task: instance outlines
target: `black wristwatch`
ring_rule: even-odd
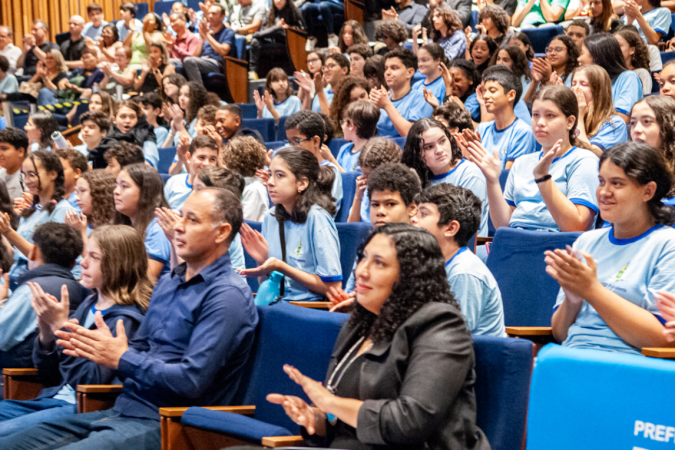
[[[539,184],[540,183],[544,182],[552,178],[553,177],[549,174],[546,175],[540,178],[536,179],[535,178],[535,183]]]

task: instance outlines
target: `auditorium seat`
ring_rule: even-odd
[[[237,107],[238,106],[241,108],[242,114],[242,119],[253,119],[257,118],[257,108],[255,104],[241,103],[237,103]]]
[[[337,213],[336,218],[336,222],[347,222],[352,205],[356,192],[356,178],[363,174],[360,172],[341,172],[343,191],[343,197],[340,210]]]
[[[274,119],[268,118],[262,118],[258,119],[242,119],[242,128],[256,129],[260,133],[263,138],[265,142],[274,141],[276,135],[275,128]]]
[[[342,284],[343,288],[346,284],[352,271],[357,254],[358,249],[372,231],[372,227],[371,223],[355,222],[353,223],[338,223],[336,224],[340,245],[340,260],[343,278]]]
[[[176,155],[176,147],[168,147],[166,148],[158,148],[159,160],[157,169],[160,174],[168,174],[171,165]]]
[[[169,14],[171,14],[173,2],[167,1],[155,1],[154,4],[153,9],[154,7],[154,12],[160,16],[160,18],[161,18],[163,14],[171,15]]]
[[[527,35],[530,40],[533,49],[535,53],[545,53],[547,47],[552,39],[556,36],[564,33],[563,27],[559,24],[554,26],[548,26],[536,28],[525,28],[520,31]]]
[[[276,126],[276,140],[279,141],[286,141],[287,139],[285,127],[285,123],[288,116],[281,116]]]
[[[333,138],[328,146],[333,156],[337,158],[337,156],[341,147],[348,142],[346,139],[342,138]]]

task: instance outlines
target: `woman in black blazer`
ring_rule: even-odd
[[[448,286],[442,253],[435,238],[429,233],[406,224],[394,223],[377,228],[369,237],[360,251],[356,274],[356,304],[351,316],[339,334],[324,384],[310,379],[291,366],[284,366],[285,373],[301,386],[312,402],[312,407],[298,397],[270,394],[267,400],[282,405],[292,420],[303,427],[303,435],[309,445],[347,449],[369,449],[382,446],[393,448],[445,450],[466,449],[484,450],[491,448],[485,436],[476,425],[475,375],[473,346],[459,307]]]

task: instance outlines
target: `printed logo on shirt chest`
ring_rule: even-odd
[[[612,276],[608,277],[607,281],[602,283],[605,287],[612,291],[622,294],[626,294],[628,286],[620,287],[619,283],[626,281],[626,273],[628,266],[629,268],[630,261],[624,265],[617,273]]]
[[[300,239],[296,249],[292,252],[293,256],[293,257],[298,263],[303,264],[305,261],[302,244],[302,240]]]
[[[630,262],[629,262],[615,275],[611,277],[611,280],[615,282],[625,281],[624,277],[623,279],[626,270]]]

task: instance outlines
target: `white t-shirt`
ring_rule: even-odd
[[[243,216],[245,220],[258,222],[262,222],[269,209],[269,202],[267,190],[261,179],[255,176],[251,177],[245,177],[246,185],[243,192],[242,199]]]

